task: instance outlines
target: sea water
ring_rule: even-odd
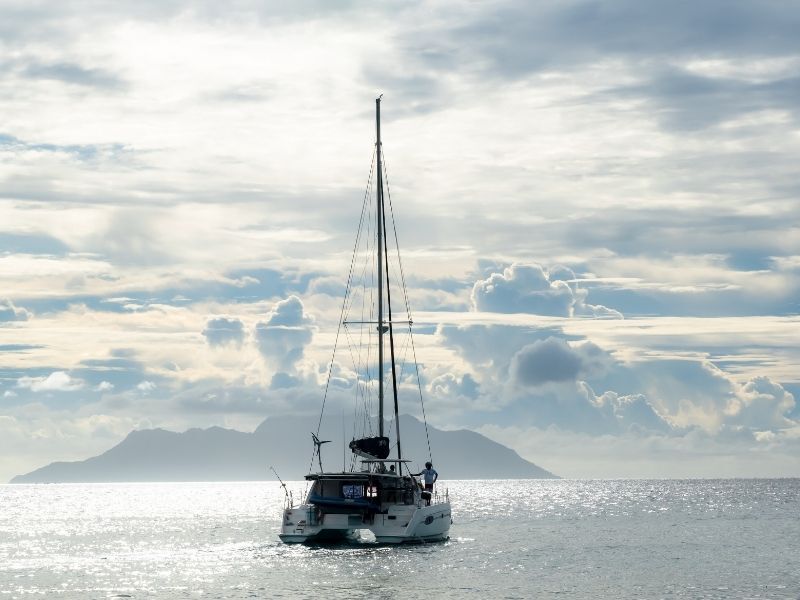
[[[371,598],[800,598],[800,479],[775,480],[594,480],[440,481],[440,489],[449,488],[454,518],[448,543],[398,547],[370,544],[325,548],[284,545],[277,538],[284,493],[276,482],[19,485],[0,485],[0,598]],[[289,483],[296,494],[302,492],[303,483]]]

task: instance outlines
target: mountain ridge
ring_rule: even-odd
[[[228,481],[275,480],[269,467],[273,467],[286,479],[299,479],[308,472],[312,456],[312,446],[309,432],[316,429],[317,419],[301,417],[268,417],[251,433],[215,426],[204,429],[194,428],[179,432],[158,428],[131,431],[122,441],[99,455],[75,462],[57,461],[25,474],[14,477],[9,483],[70,483],[160,481]],[[410,463],[410,468],[418,470],[428,456],[429,445],[442,479],[501,479],[558,478],[554,474],[519,456],[515,451],[471,430],[442,430],[427,426],[407,414],[400,417],[404,455],[419,459]],[[323,447],[322,460],[327,470],[347,469],[347,453],[344,449],[348,436],[341,423],[333,419],[323,420],[320,436],[332,443]],[[385,427],[393,438],[393,423]]]

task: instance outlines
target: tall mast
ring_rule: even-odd
[[[383,307],[383,233],[382,229],[383,217],[383,191],[382,168],[382,151],[380,131],[380,103],[381,97],[376,98],[376,144],[377,166],[377,191],[376,195],[377,209],[378,259],[378,359],[379,367],[378,382],[379,388],[378,392],[379,402],[378,420],[379,436],[384,437],[384,360],[383,356],[384,350],[383,338],[384,332]]]
[[[393,389],[394,413],[396,430],[397,450],[397,455],[398,459],[402,459],[400,435],[397,377],[395,355],[395,349],[393,333],[393,318],[391,300],[391,288],[389,276],[389,268],[388,243],[385,248],[386,256],[386,285],[388,316],[388,326],[391,366],[391,370]],[[382,226],[384,238],[387,239],[385,215]]]

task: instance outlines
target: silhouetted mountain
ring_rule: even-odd
[[[274,479],[270,465],[286,480],[297,480],[310,471],[313,448],[309,431],[316,430],[317,419],[300,417],[271,417],[262,422],[252,434],[216,427],[176,433],[160,429],[133,431],[120,443],[101,455],[77,462],[56,462],[27,474],[15,477],[10,483],[168,481],[237,481]],[[514,451],[475,432],[466,430],[444,431],[429,426],[427,437],[423,422],[405,415],[400,417],[403,456],[412,459],[411,467],[418,471],[427,459],[429,438],[435,466],[443,479],[555,478],[553,474],[523,459]],[[325,419],[319,437],[332,441],[322,447],[323,466],[327,470],[349,469],[351,455],[342,442],[353,437],[336,419]],[[386,431],[394,444],[394,422],[386,424]],[[312,470],[319,470],[315,460]]]

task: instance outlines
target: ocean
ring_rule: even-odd
[[[439,482],[450,490],[454,521],[448,542],[418,546],[396,547],[369,544],[332,548],[312,548],[282,545],[277,537],[284,492],[274,482],[0,485],[0,599],[61,598],[309,598],[800,598],[800,479],[763,480],[523,480]],[[288,483],[298,496],[304,483]]]

